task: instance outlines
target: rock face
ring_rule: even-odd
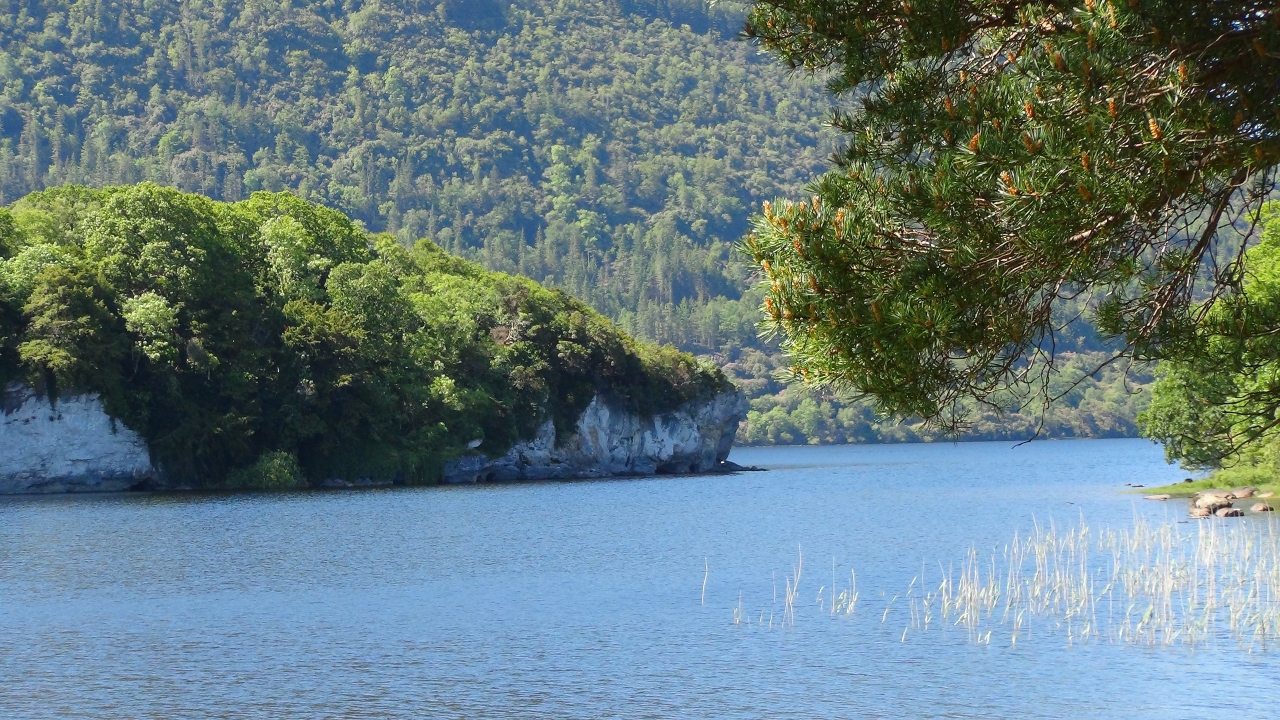
[[[118,491],[126,489],[154,476],[147,447],[141,437],[106,414],[97,395],[81,395],[59,400],[56,404],[21,385],[11,384],[4,391],[3,413],[0,417],[0,494],[90,491]]]
[[[739,423],[746,415],[746,399],[737,391],[728,391],[704,402],[687,404],[673,412],[642,418],[624,410],[616,403],[597,395],[579,418],[572,435],[558,439],[553,423],[548,420],[532,440],[517,444],[501,457],[492,459],[480,454],[464,457],[446,464],[443,480],[447,483],[535,480],[703,472],[715,469],[729,454]]]
[[[649,418],[641,418],[598,395],[580,416],[572,435],[559,439],[550,420],[540,428],[535,439],[518,444],[501,458],[491,459],[477,452],[446,464],[443,480],[449,483],[558,479],[701,472],[717,469],[729,454],[739,422],[746,416],[746,400],[735,390]],[[22,385],[6,387],[0,425],[0,494],[76,492],[87,491],[112,492],[162,480],[152,465],[144,439],[106,414],[97,395],[78,395],[52,402]]]
[[[1215,491],[1207,491],[1203,494],[1193,498],[1189,513],[1194,518],[1205,518],[1222,510],[1229,510],[1234,499],[1229,492],[1219,496]]]

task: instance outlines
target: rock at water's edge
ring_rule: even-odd
[[[559,443],[554,424],[549,420],[540,427],[535,438],[515,445],[502,457],[491,459],[479,454],[462,457],[445,465],[443,480],[447,483],[468,483],[492,481],[517,481],[704,472],[714,470],[729,455],[739,422],[746,416],[746,400],[738,391],[728,391],[706,401],[690,403],[674,411],[643,419],[598,394],[579,418],[572,434]]]
[[[1233,502],[1233,498],[1229,495],[1225,497],[1214,494],[1206,494],[1195,499],[1192,504],[1195,507],[1203,509],[1211,513],[1216,513],[1220,510],[1232,507]]]
[[[637,417],[598,395],[579,418],[574,433],[558,445],[554,425],[548,420],[533,440],[520,443],[502,457],[493,460],[477,452],[446,464],[443,480],[452,483],[604,477],[608,476],[706,472],[724,469],[740,421],[746,416],[746,401],[739,392],[732,391],[649,418]],[[107,414],[97,394],[69,396],[54,403],[23,385],[11,384],[5,390],[0,425],[0,494],[121,491],[159,479],[143,438]]]
[[[1236,496],[1229,491],[1220,489],[1206,489],[1198,492],[1193,496],[1197,498],[1206,497],[1215,497],[1220,498],[1235,499]]]
[[[3,413],[0,417],[0,494],[77,492],[82,491],[122,491],[153,477],[154,473],[145,441],[133,431],[108,416],[96,394],[72,396],[53,402],[23,385],[11,384],[4,391]]]

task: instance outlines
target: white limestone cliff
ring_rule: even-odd
[[[728,456],[740,421],[746,414],[746,400],[736,390],[719,394],[710,400],[688,404],[675,411],[642,418],[597,395],[580,417],[571,435],[560,440],[551,421],[544,423],[533,440],[518,443],[501,457],[492,459],[478,453],[447,463],[444,472],[444,483],[557,479],[705,472],[716,469]]]
[[[532,440],[519,443],[498,459],[476,452],[445,464],[443,481],[449,483],[559,479],[703,472],[720,469],[730,450],[740,421],[746,414],[746,400],[735,390],[645,419],[598,395],[582,413],[572,433],[560,438],[549,419]],[[141,485],[164,488],[165,484],[151,463],[146,443],[139,435],[106,413],[97,394],[64,397],[55,403],[24,386],[13,383],[5,388],[0,423],[0,494],[122,491]],[[325,485],[364,485],[368,482],[320,483]]]
[[[73,396],[54,403],[23,385],[11,384],[4,389],[3,412],[0,416],[0,494],[126,490],[154,475],[146,443],[136,433],[108,416],[98,396],[93,394]]]

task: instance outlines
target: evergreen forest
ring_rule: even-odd
[[[789,382],[775,339],[756,334],[764,292],[754,267],[736,251],[752,213],[765,201],[806,196],[805,182],[823,171],[838,141],[825,125],[832,101],[815,79],[795,74],[750,43],[737,40],[748,4],[705,0],[264,0],[4,0],[0,18],[0,205],[48,187],[76,184],[99,187],[148,181],[234,204],[259,191],[288,193],[347,215],[360,227],[412,249],[422,239],[490,270],[522,275],[581,299],[631,334],[712,358],[752,397],[752,412],[738,439],[751,444],[934,439],[923,427],[881,421],[866,402],[840,400]],[[1089,372],[1107,356],[1095,335],[1085,327],[1058,349],[1083,382],[1060,381],[1061,400],[1045,414],[1040,407],[987,408],[966,433],[971,438],[1132,435],[1146,395],[1131,392],[1150,379],[1114,368]]]

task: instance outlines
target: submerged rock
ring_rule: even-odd
[[[644,418],[627,411],[603,396],[597,395],[580,416],[572,434],[560,439],[550,419],[540,427],[534,439],[519,443],[502,456],[492,459],[480,454],[466,456],[446,464],[443,478],[446,483],[496,482],[704,472],[713,471],[728,457],[739,423],[746,415],[746,400],[735,390],[718,394],[709,400],[690,403],[674,411]]]
[[[1189,517],[1196,519],[1209,517],[1212,513],[1208,509],[1199,507],[1192,505],[1189,510]]]
[[[1172,497],[1168,494],[1154,494],[1144,496],[1144,499],[1151,500],[1165,501],[1170,499]]]
[[[71,396],[54,402],[23,385],[11,384],[4,391],[3,413],[0,417],[0,494],[125,490],[153,478],[155,474],[145,442],[137,433],[107,415],[97,394]]]

